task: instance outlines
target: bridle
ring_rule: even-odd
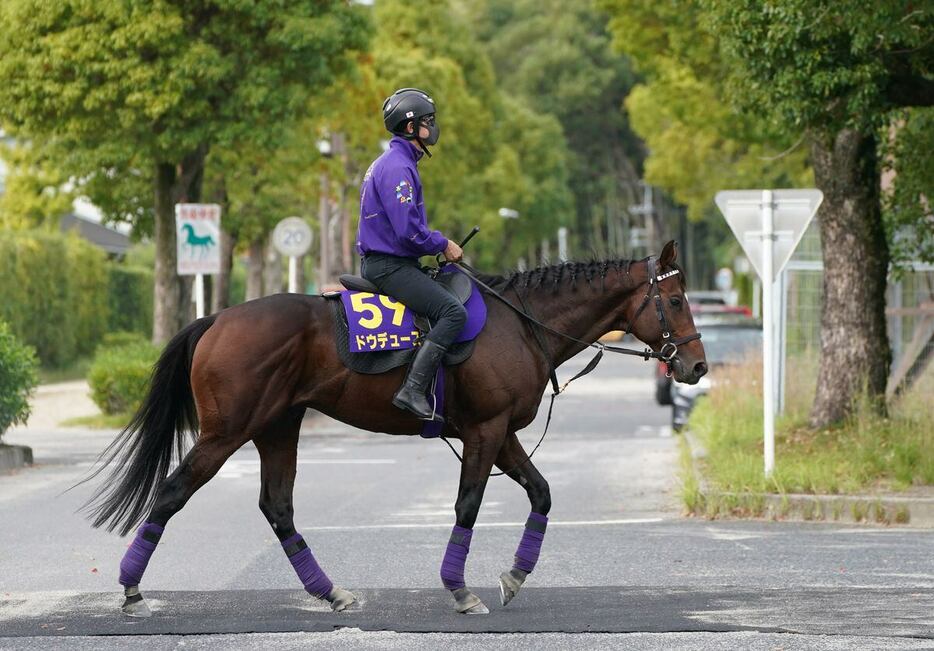
[[[692,341],[701,339],[701,334],[697,332],[686,336],[672,338],[670,329],[664,312],[659,285],[661,281],[680,273],[680,269],[674,269],[663,274],[658,274],[656,260],[653,255],[647,259],[648,279],[649,287],[640,305],[624,330],[625,335],[630,334],[631,329],[638,318],[653,298],[657,317],[662,329],[662,337],[664,342],[655,356],[666,363],[667,369],[666,374],[669,378],[672,373],[672,361],[677,354],[679,346]]]
[[[661,326],[664,342],[657,353],[646,347],[643,351],[604,344],[599,342],[587,342],[558,331],[539,321],[534,316],[519,291],[515,292],[523,309],[518,308],[498,292],[478,278],[474,269],[465,263],[454,263],[476,284],[528,322],[538,344],[548,363],[550,380],[553,389],[544,431],[536,446],[525,460],[509,470],[491,474],[490,476],[504,475],[517,469],[529,461],[543,441],[548,430],[555,398],[563,392],[570,383],[592,372],[599,363],[605,351],[642,357],[646,361],[656,358],[666,363],[668,377],[672,372],[672,362],[678,351],[678,346],[702,338],[700,333],[673,338],[663,309],[659,284],[663,280],[681,272],[677,269],[658,275],[655,256],[650,256],[647,261],[649,287],[642,302],[624,330],[624,337],[630,333],[633,326],[650,301],[654,298],[657,317]],[[599,350],[593,359],[578,373],[562,385],[558,383],[554,361],[548,346],[541,334],[542,329],[558,336]],[[445,436],[441,437],[458,459],[463,460]]]

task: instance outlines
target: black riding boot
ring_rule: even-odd
[[[392,403],[396,407],[410,411],[422,420],[432,420],[433,408],[426,395],[428,390],[446,352],[446,348],[430,340],[426,339],[419,348],[415,357],[408,370],[404,384],[395,394]],[[436,413],[434,420],[438,422],[444,422],[443,417]]]

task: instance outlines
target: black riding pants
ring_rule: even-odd
[[[362,264],[361,275],[379,288],[382,293],[390,295],[404,304],[418,314],[427,316],[432,326],[426,338],[441,346],[448,347],[456,340],[465,325],[467,317],[466,309],[453,295],[424,273],[417,259],[372,253],[364,255]]]

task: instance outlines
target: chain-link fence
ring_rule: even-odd
[[[886,306],[887,326],[893,358],[890,376],[890,394],[897,384],[922,372],[934,355],[934,265],[916,264],[898,279],[893,278],[888,285]],[[816,355],[820,346],[820,319],[823,269],[818,223],[814,221],[808,229],[784,272],[785,291],[787,292],[784,351],[786,358]]]

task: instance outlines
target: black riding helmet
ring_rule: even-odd
[[[435,145],[440,134],[440,127],[434,122],[435,106],[431,97],[423,91],[415,88],[404,88],[396,91],[384,101],[382,109],[385,127],[392,133],[408,140],[414,140],[418,142],[426,153],[431,156],[426,145]],[[422,140],[419,136],[419,124],[424,124],[429,131],[429,138]],[[405,125],[411,121],[416,124],[412,134],[405,132]]]

